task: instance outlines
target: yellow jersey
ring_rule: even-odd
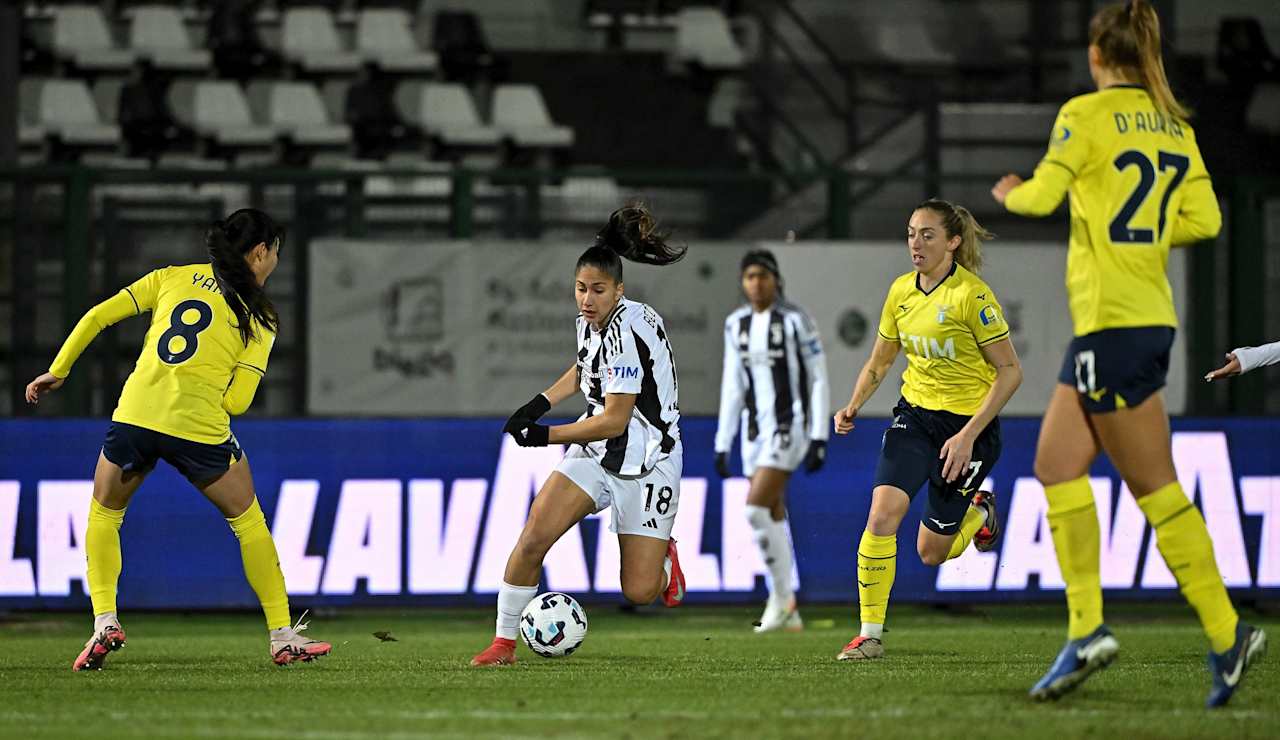
[[[1138,85],[1117,85],[1072,99],[1060,108],[1046,154],[1030,179],[1008,193],[1004,206],[1013,213],[1037,216],[1051,214],[1069,192],[1071,219],[1066,284],[1076,337],[1105,329],[1150,326],[1178,326],[1166,270],[1170,246],[1186,244],[1215,237],[1221,226],[1221,213],[1191,125],[1157,112],[1147,91]]]
[[[230,437],[229,413],[242,413],[248,406],[259,381],[265,374],[275,335],[255,322],[256,337],[244,345],[235,316],[222,294],[209,263],[161,268],[146,275],[85,314],[49,369],[53,375],[66,378],[79,354],[102,329],[123,319],[151,311],[151,323],[136,365],[125,384],[112,419],[194,442],[220,444]]]
[[[972,416],[978,411],[995,379],[996,372],[983,355],[980,348],[1009,337],[1009,328],[994,292],[977,275],[954,262],[951,272],[928,293],[920,289],[918,275],[915,271],[902,275],[892,284],[883,307],[878,332],[883,339],[900,344],[909,363],[903,375],[902,395],[909,402],[922,408]]]

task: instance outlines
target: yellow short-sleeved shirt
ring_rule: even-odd
[[[238,329],[235,317],[219,289],[210,264],[197,264],[156,269],[123,290],[130,295],[139,314],[152,311],[151,323],[135,368],[126,382],[112,419],[196,442],[218,444],[230,437],[229,417],[221,402],[236,368],[264,376],[275,336],[255,322],[256,337],[245,346]]]
[[[913,271],[900,276],[892,284],[883,307],[878,332],[883,339],[899,343],[907,356],[908,366],[903,375],[902,395],[909,402],[923,408],[971,416],[980,408],[997,374],[983,355],[980,348],[1009,337],[1009,328],[994,292],[978,276],[954,263],[951,273],[928,293],[920,289],[917,273]]]
[[[1156,110],[1146,89],[1132,85],[1118,85],[1072,99],[1060,108],[1047,151],[1031,179],[1009,192],[1005,204],[1009,211],[1027,215],[1046,215],[1054,210],[1069,192],[1071,219],[1066,284],[1076,337],[1105,329],[1148,326],[1178,326],[1166,270],[1170,246],[1213,238],[1221,227],[1221,213],[1191,126],[1183,120],[1166,117]]]

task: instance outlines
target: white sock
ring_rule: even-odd
[[[117,625],[119,624],[116,612],[105,612],[95,616],[94,625],[94,635],[100,634],[103,629],[109,625]]]
[[[514,640],[517,636],[519,619],[524,609],[537,595],[538,586],[514,586],[503,581],[498,592],[497,605],[496,636],[507,639]]]
[[[774,521],[768,508],[752,505],[746,505],[747,518],[752,527],[754,540],[769,571],[768,584],[771,602],[788,604],[794,595],[791,578],[793,559],[790,540],[785,521]]]
[[[867,623],[863,622],[861,626],[860,636],[880,640],[883,632],[883,624]]]

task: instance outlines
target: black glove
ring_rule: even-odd
[[[540,393],[513,413],[503,427],[503,433],[511,433],[537,421],[550,410],[551,405],[546,396]]]
[[[827,446],[827,441],[815,440],[811,442],[804,459],[804,465],[807,472],[812,473],[816,472],[824,466],[826,460]]]
[[[718,452],[715,456],[715,468],[717,473],[722,479],[730,477],[731,474],[729,469],[728,452]]]
[[[522,421],[507,431],[520,447],[546,447],[549,442],[549,427],[530,421]],[[512,426],[512,422],[508,422],[508,426]]]

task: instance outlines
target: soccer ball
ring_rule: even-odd
[[[520,632],[526,645],[538,655],[549,658],[571,655],[581,645],[587,633],[588,625],[586,613],[577,601],[564,593],[548,592],[537,597],[526,606],[520,618]]]

